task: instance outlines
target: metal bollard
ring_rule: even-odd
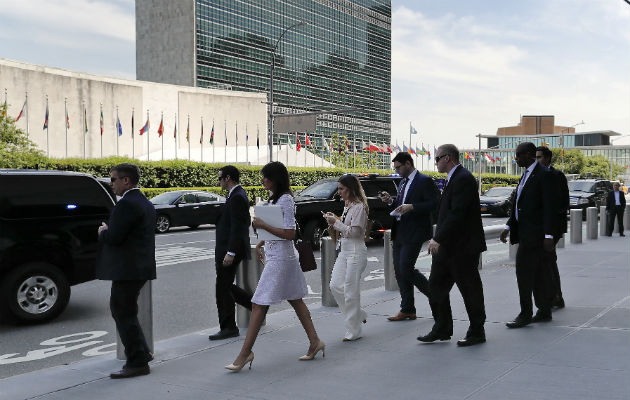
[[[604,206],[600,206],[599,219],[600,217],[599,224],[599,235],[602,236],[606,236],[607,234],[607,220],[606,207]]]
[[[236,269],[236,284],[247,292],[253,294],[260,278],[264,266],[256,257],[256,246],[251,244],[250,253],[250,259],[245,259],[240,262]],[[237,304],[236,314],[237,324],[239,328],[248,328],[251,314],[251,311],[242,306]]]
[[[582,209],[570,209],[570,243],[575,244],[582,243]]]
[[[565,246],[565,234],[562,234],[562,236],[559,240],[556,246],[556,248],[564,248]]]
[[[323,237],[321,240],[321,245],[320,249],[321,253],[321,267],[322,305],[328,307],[338,307],[330,289],[330,282],[333,269],[337,256],[335,246],[335,242],[329,237]]]
[[[587,239],[593,240],[598,238],[598,215],[597,213],[598,211],[596,207],[588,207],[586,211],[587,221]]]
[[[623,219],[624,223],[624,228],[627,229],[628,229],[630,222],[630,205],[626,205],[626,207],[624,211],[624,215]]]
[[[138,301],[138,319],[146,341],[151,353],[154,353],[153,328],[152,301],[152,281],[148,280],[139,292]],[[116,354],[118,360],[126,360],[126,356],[124,350],[124,348],[119,335],[116,331]]]
[[[383,261],[384,269],[385,291],[398,291],[399,289],[395,275],[395,272],[393,262],[393,253],[391,237],[391,230],[384,231],[384,259]]]
[[[510,244],[508,241],[509,251],[509,259],[511,260],[515,260],[519,245],[518,243],[516,244]]]

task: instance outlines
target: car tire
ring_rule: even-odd
[[[316,250],[320,248],[320,241],[322,237],[326,235],[326,230],[317,223],[319,222],[315,220],[311,220],[305,224],[302,234],[303,234],[303,240],[310,241],[313,249]]]
[[[167,233],[170,228],[170,220],[168,216],[162,214],[157,216],[156,221],[156,232],[161,233]]]
[[[43,262],[35,262],[21,265],[13,269],[4,277],[0,290],[2,301],[3,313],[23,323],[42,323],[56,318],[66,307],[69,301],[71,290],[67,279],[60,269],[53,265]]]

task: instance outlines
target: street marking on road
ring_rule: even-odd
[[[377,269],[370,271],[368,275],[364,278],[364,281],[380,280],[384,280],[384,269]]]
[[[156,266],[158,267],[198,261],[202,261],[214,258],[215,253],[215,249],[206,249],[197,247],[185,246],[171,246],[164,249],[156,249],[155,255],[156,259]]]
[[[369,262],[377,262],[379,261],[378,257],[368,257],[367,260]]]

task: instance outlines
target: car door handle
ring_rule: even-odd
[[[200,206],[197,206],[193,207],[193,209],[198,209],[199,207]]]

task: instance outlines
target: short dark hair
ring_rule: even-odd
[[[120,178],[124,177],[128,177],[133,185],[138,185],[140,178],[140,170],[138,166],[134,164],[130,163],[121,163],[111,168],[111,171],[116,171]]]
[[[518,153],[519,149],[519,148],[524,152],[529,155],[530,155],[531,158],[535,158],[536,154],[536,146],[531,142],[523,142],[518,145],[517,144],[516,150]]]
[[[225,177],[230,176],[231,180],[236,183],[240,183],[240,173],[238,169],[235,166],[231,165],[228,165],[221,167],[218,171],[222,172],[222,176],[225,180]]]
[[[548,147],[544,146],[539,146],[536,148],[536,152],[542,152],[543,157],[546,158],[552,158],[552,152]]]
[[[285,194],[293,195],[290,187],[290,183],[288,171],[283,163],[277,161],[268,163],[261,169],[261,175],[265,178],[273,182],[273,194],[269,199],[275,204],[280,197]]]
[[[396,161],[402,164],[405,164],[406,162],[410,162],[412,167],[415,165],[411,156],[408,152],[400,152],[392,159],[392,163]]]

